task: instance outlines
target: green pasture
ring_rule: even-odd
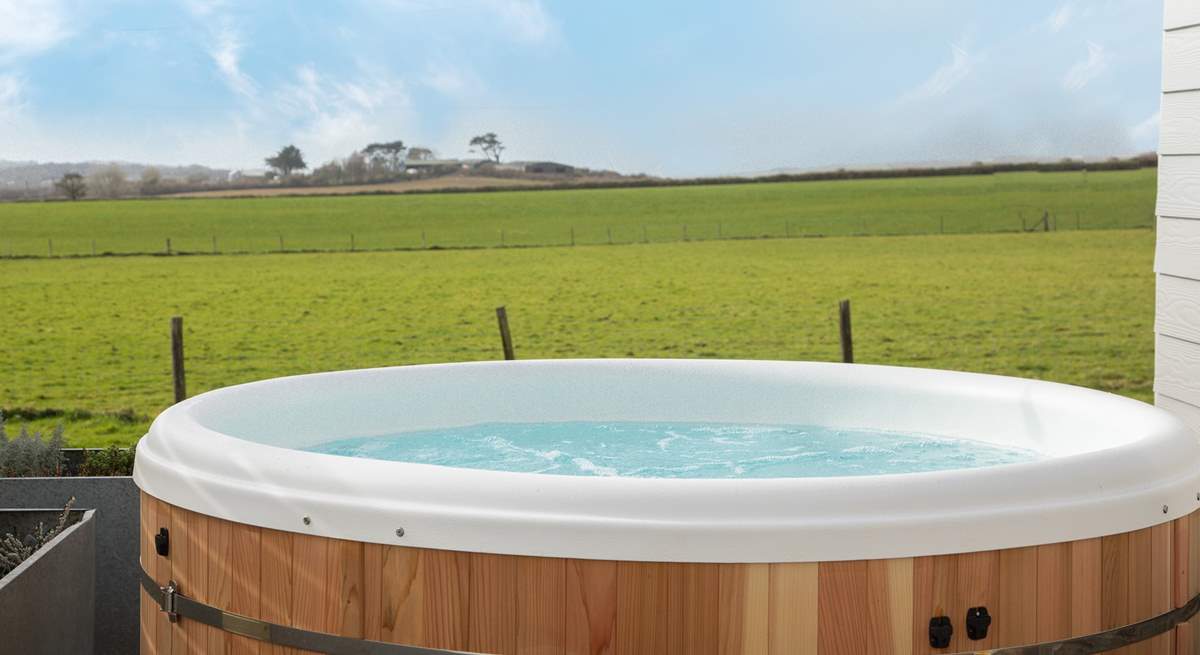
[[[373,250],[570,244],[592,244],[802,236],[1017,232],[1049,212],[1058,231],[1152,226],[1156,175],[1155,169],[1104,172],[1016,173],[974,176],[642,188],[311,197],[276,197],[225,199],[164,199],[0,204],[0,256],[64,256],[112,253],[163,253],[170,238],[172,252],[211,253],[351,249]]]
[[[1008,234],[761,240],[423,252],[1,260],[0,407],[33,417],[40,428],[65,420],[71,444],[132,443],[171,400],[169,316],[184,315],[189,392],[273,376],[344,368],[500,358],[494,307],[507,305],[518,357],[698,357],[838,360],[836,305],[841,297],[853,300],[856,355],[861,362],[993,372],[1075,383],[1147,400],[1151,398],[1154,232],[1130,229]],[[1028,204],[1066,207],[1089,196],[1074,176],[1033,175],[991,178],[581,192],[542,192],[527,196],[523,215],[512,217],[531,239],[551,240],[555,229],[587,216],[593,231],[609,222],[626,230],[654,216],[661,226],[686,219],[694,230],[753,205],[736,224],[752,234],[791,216],[822,220],[822,208],[870,209],[869,219],[911,230],[930,218],[915,208],[943,209],[957,231],[1000,226],[1010,208],[990,208],[980,185],[1030,199]],[[498,225],[523,194],[247,201],[171,201],[0,206],[0,234],[20,229],[32,240],[42,211],[46,230],[80,239],[103,233],[132,249],[150,243],[161,227],[174,226],[183,244],[217,226],[263,236],[271,226],[289,226],[316,245],[339,229],[397,239],[430,208],[438,208],[446,233],[468,240],[473,224]],[[1152,173],[1092,174],[1091,216],[1108,216],[1111,223],[1150,219]]]

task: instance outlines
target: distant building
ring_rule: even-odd
[[[481,159],[421,159],[417,160],[406,160],[404,164],[406,171],[410,173],[414,173],[436,171],[443,171],[468,170],[477,167],[486,161]]]
[[[573,174],[576,170],[573,166],[549,161],[513,161],[500,163],[488,164],[491,169],[497,171],[538,174]]]
[[[265,183],[271,181],[274,177],[271,171],[264,169],[240,169],[229,172],[228,181],[232,183],[248,184],[259,183]]]

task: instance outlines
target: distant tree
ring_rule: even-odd
[[[485,156],[498,164],[500,161],[500,156],[505,147],[495,133],[490,132],[485,134],[473,137],[468,144],[473,148],[477,147],[482,151]]]
[[[332,160],[313,170],[311,177],[315,183],[324,185],[339,184],[343,182],[345,177],[345,171],[343,165],[338,160]]]
[[[423,147],[413,147],[408,149],[406,156],[406,159],[414,161],[423,161],[435,159],[435,154],[431,149]]]
[[[140,192],[144,195],[150,195],[158,190],[161,182],[161,173],[156,167],[148,167],[142,171],[140,178]]]
[[[367,181],[369,170],[366,157],[362,153],[356,152],[350,155],[346,160],[344,166],[346,180],[353,182],[359,183]]]
[[[210,181],[210,177],[208,174],[200,172],[195,172],[187,175],[186,181],[189,185],[194,186],[205,185]]]
[[[284,177],[290,176],[295,171],[307,169],[307,165],[303,158],[302,153],[295,145],[288,145],[283,148],[275,155],[264,160],[268,166],[279,171],[280,175]]]
[[[55,187],[61,192],[70,200],[74,201],[83,198],[87,192],[87,185],[82,174],[71,172],[65,173],[59,181],[55,182]]]
[[[92,192],[93,196],[103,198],[117,198],[125,193],[127,181],[126,176],[119,166],[112,164],[103,167],[93,173],[89,177],[88,185]]]
[[[373,160],[379,158],[386,162],[389,168],[393,171],[399,171],[401,162],[405,151],[405,146],[402,140],[397,140],[392,142],[378,143],[371,143],[362,151]]]

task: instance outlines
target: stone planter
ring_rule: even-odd
[[[96,510],[75,510],[80,520],[67,528],[0,580],[0,634],[9,646],[19,645],[22,653],[37,654],[94,653]],[[62,510],[0,510],[0,531],[22,534],[40,521],[52,525]]]
[[[75,508],[95,510],[95,552],[93,557],[95,574],[95,652],[100,655],[137,653],[138,647],[138,533],[139,529],[138,492],[130,477],[63,477],[59,478],[0,478],[0,510],[55,507],[63,505],[71,496],[76,498]]]

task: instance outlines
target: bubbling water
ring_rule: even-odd
[[[306,448],[312,452],[345,456],[498,471],[563,475],[650,478],[780,478],[858,476],[975,468],[1034,461],[1042,457],[1036,452],[975,441],[903,432],[839,428],[811,425],[781,425],[663,422],[581,422],[495,423],[366,437],[338,439]]]

